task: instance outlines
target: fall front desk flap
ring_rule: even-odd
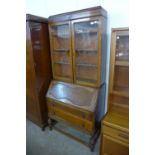
[[[53,81],[52,81],[50,85],[47,93],[46,96],[47,99],[52,99],[52,100],[66,104],[67,104],[78,107],[79,108],[93,112],[94,112],[96,107],[98,96],[98,89],[94,88],[93,88],[82,86],[77,85],[63,82]]]

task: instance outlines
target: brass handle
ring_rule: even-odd
[[[117,135],[123,138],[128,139],[129,138],[128,135],[121,133],[120,133]]]

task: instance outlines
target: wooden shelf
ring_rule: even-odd
[[[70,77],[71,76],[63,75],[62,76],[56,75],[58,76],[54,75],[56,76],[52,79],[59,80],[61,80],[69,82],[71,82]]]
[[[112,104],[113,106],[117,106],[118,108],[122,108],[126,109],[126,114],[128,112],[129,106],[128,104],[124,103],[125,104],[121,104],[118,102],[113,102]],[[124,109],[124,111],[125,111],[125,110]]]
[[[77,66],[81,67],[79,66],[84,67],[97,67],[97,65],[93,64],[87,64],[83,63],[82,65],[82,63],[79,63],[75,65]]]
[[[126,107],[124,110],[123,106],[121,109],[121,107],[113,106],[108,112],[103,121],[102,120],[102,124],[104,124],[110,127],[119,129],[123,131],[128,133],[129,131],[129,115],[127,111],[126,113]]]
[[[54,49],[54,52],[68,52],[70,50],[68,49]]]
[[[54,62],[55,64],[64,65],[70,65],[70,63],[66,62]]]
[[[97,80],[96,80],[85,78],[76,77],[78,78],[76,79],[77,83],[81,83],[81,81],[87,83],[96,83]]]
[[[114,90],[110,93],[117,95],[127,97],[129,97],[129,92],[127,91],[120,91],[116,90],[118,91]]]
[[[65,34],[63,34],[59,36],[58,35],[57,33],[52,33],[52,36],[60,38],[61,38],[65,39],[63,38],[68,39],[69,38],[69,34],[63,35]]]
[[[117,52],[124,51],[129,51],[130,50],[126,47],[121,47],[116,49]],[[128,53],[129,53],[130,52],[128,52]]]
[[[129,66],[129,62],[127,61],[115,61],[115,65],[118,66],[124,66],[128,67]]]
[[[76,36],[77,35],[88,34],[97,34],[99,32],[95,30],[87,30],[89,31],[85,31],[79,32],[75,31]]]
[[[83,53],[81,52],[86,53],[92,53],[90,52],[94,53],[97,53],[97,50],[93,49],[75,49],[76,52],[80,52]]]

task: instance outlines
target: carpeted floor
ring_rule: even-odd
[[[94,152],[91,152],[89,148],[82,144],[74,140],[55,130],[50,131],[48,127],[43,131],[36,125],[30,121],[28,120],[26,121],[27,125],[26,130],[27,130],[26,139],[26,151],[27,151],[26,155],[99,155],[99,144],[100,140],[99,138],[95,147]]]

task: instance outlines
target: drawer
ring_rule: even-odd
[[[84,111],[79,110],[78,108],[74,107],[59,103],[54,102],[56,101],[47,100],[48,106],[48,107],[52,106],[53,108],[53,106],[62,110],[65,112],[72,114],[73,114],[79,117],[90,121],[94,121],[94,114],[90,112]]]
[[[127,143],[129,142],[129,134],[120,130],[119,130],[115,128],[110,127],[105,125],[101,126],[103,127],[102,130],[103,134],[107,135],[111,137],[115,138],[124,142]]]
[[[120,141],[115,139],[116,138],[112,138],[109,136],[107,136],[103,134],[101,136],[101,144],[100,155],[129,155],[129,149],[128,145],[126,145]]]
[[[48,105],[48,112],[49,116],[54,115],[61,119],[62,120],[64,120],[75,126],[76,126],[85,130],[88,132],[92,132],[94,129],[94,122],[77,116],[72,113],[72,114],[63,110],[64,109],[61,109],[55,106]]]

